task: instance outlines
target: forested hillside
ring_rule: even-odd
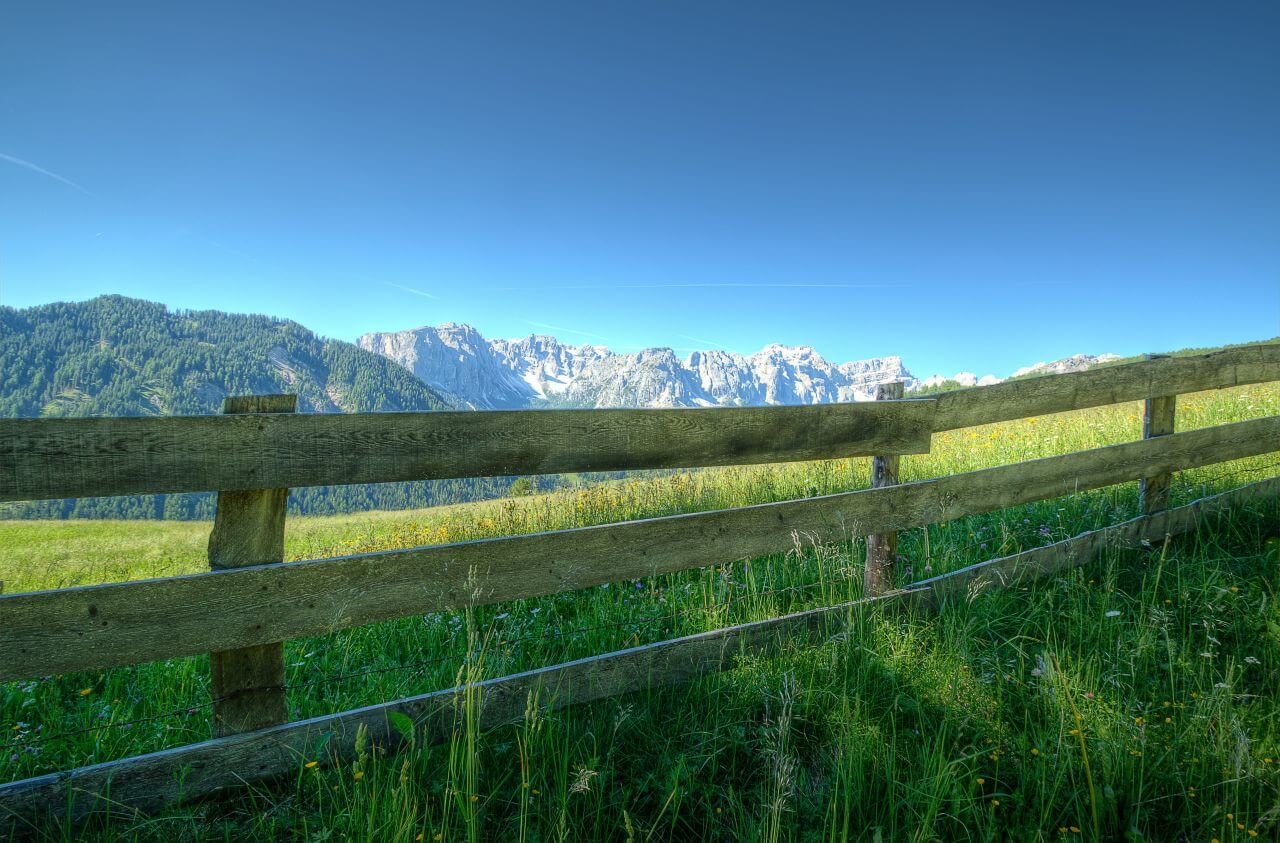
[[[103,296],[86,302],[50,304],[23,310],[0,308],[0,414],[11,417],[202,414],[218,412],[225,395],[290,392],[299,395],[299,412],[354,412],[445,409],[451,404],[401,367],[349,343],[321,338],[297,323],[264,316],[231,314],[215,311],[171,311],[162,304],[116,296]]]
[[[161,304],[118,296],[104,296],[84,302],[50,304],[26,309],[0,308],[0,414],[6,417],[180,415],[218,413],[225,395],[293,392],[299,396],[298,412],[430,411],[450,408],[451,403],[400,366],[349,343],[322,338],[297,323],[266,316],[172,310]],[[372,508],[391,509],[484,498],[505,490],[509,482],[460,480],[294,490],[289,503],[295,512],[328,513]],[[19,517],[211,518],[212,495],[174,495],[0,504],[0,516]]]

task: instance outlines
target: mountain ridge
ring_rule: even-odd
[[[871,399],[878,383],[898,379],[914,386],[916,379],[896,355],[832,364],[810,347],[773,343],[748,356],[720,350],[695,351],[682,358],[670,347],[653,347],[625,355],[596,344],[571,345],[543,333],[516,339],[487,339],[471,325],[451,322],[403,331],[366,333],[356,341],[362,349],[379,353],[414,373],[427,384],[475,409],[511,409],[542,406],[605,407],[691,407],[829,403]]]
[[[694,351],[681,358],[669,347],[657,346],[629,354],[617,353],[602,345],[564,343],[552,335],[534,333],[520,339],[488,339],[469,323],[447,322],[400,331],[367,333],[358,338],[357,344],[402,366],[430,386],[470,408],[483,410],[549,407],[690,407],[812,404],[872,400],[878,383],[902,380],[908,393],[995,384],[1006,378],[965,372],[917,378],[896,354],[832,364],[810,346],[770,343],[759,351],[747,355],[719,350]],[[1075,371],[1119,359],[1115,354],[1079,354],[1056,361],[1038,363],[1015,371],[1010,378]]]

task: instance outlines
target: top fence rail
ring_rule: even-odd
[[[528,411],[338,414],[266,414],[147,418],[0,419],[0,501],[112,495],[259,489],[468,477],[695,467],[927,452],[933,432],[1161,396],[1280,380],[1280,343],[1272,342],[1189,356],[1161,358],[944,393],[912,400],[803,406],[656,410],[532,410]]]
[[[1131,401],[1280,380],[1280,342],[1266,342],[1195,355],[1162,357],[1065,374],[1050,375],[1006,382],[989,386],[937,394],[938,407],[935,419],[935,432]]]

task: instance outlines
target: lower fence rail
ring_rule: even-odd
[[[1042,547],[994,559],[921,581],[885,594],[658,642],[361,708],[0,785],[0,822],[7,818],[20,830],[50,818],[77,822],[98,811],[150,812],[229,788],[290,773],[309,760],[341,761],[354,756],[358,733],[364,732],[369,742],[393,751],[405,741],[392,715],[409,717],[427,742],[442,742],[456,728],[461,695],[479,693],[478,726],[487,728],[520,720],[532,695],[549,711],[651,688],[673,685],[736,666],[738,655],[770,653],[801,639],[826,638],[848,630],[857,614],[870,607],[903,606],[938,609],[950,601],[972,598],[993,588],[1009,586],[1085,564],[1107,547],[1133,548],[1194,530],[1207,518],[1252,501],[1276,499],[1280,492],[1280,478],[1270,478],[1170,509],[1152,513]]]

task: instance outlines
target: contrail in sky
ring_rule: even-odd
[[[680,337],[694,342],[701,343],[714,349],[729,350],[729,347],[725,344],[706,339],[688,335],[680,334],[676,334]]]
[[[413,294],[433,300],[439,300],[439,296],[414,288],[391,282],[382,282],[386,285]]]
[[[4,153],[0,153],[0,159],[56,180],[88,196],[95,196],[91,192],[72,180],[43,168],[33,163]]]
[[[897,284],[792,283],[739,283],[735,282],[717,283],[694,283],[668,283],[612,285],[602,284],[521,286],[497,287],[488,289],[500,291],[529,291],[533,292],[550,289],[565,290],[628,290],[651,289],[716,288],[780,289],[801,288],[834,289],[869,289],[898,288],[904,286]]]
[[[595,333],[543,323],[527,320],[521,320],[529,325],[538,328],[581,335],[601,340],[605,342],[609,342],[608,338]]]

